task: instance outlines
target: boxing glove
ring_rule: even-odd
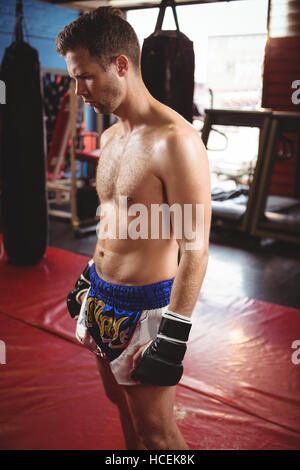
[[[74,290],[70,291],[67,297],[67,306],[70,314],[72,318],[77,319],[75,335],[77,339],[81,344],[94,353],[99,356],[103,356],[103,354],[98,346],[90,334],[86,325],[86,307],[88,295],[90,288],[90,269],[93,263],[91,259],[80,276],[76,282]],[[85,295],[81,304],[80,296],[85,293]]]
[[[169,311],[163,314],[156,339],[146,346],[141,355],[140,360],[136,367],[131,374],[132,379],[145,383],[151,383],[155,385],[166,386],[176,385],[181,379],[183,372],[183,367],[182,362],[187,348],[186,343],[187,342],[192,324],[191,320],[188,318],[173,312]]]
[[[67,297],[67,306],[70,314],[72,318],[77,319],[79,315],[81,307],[81,303],[79,300],[81,295],[89,290],[90,286],[90,276],[89,278],[90,269],[94,261],[91,259],[78,279],[77,279],[74,290],[70,291]]]
[[[92,337],[89,332],[86,323],[86,307],[89,290],[88,289],[84,297],[80,310],[76,326],[76,330],[75,335],[78,341],[84,346],[92,352],[101,357],[104,355],[101,350]]]

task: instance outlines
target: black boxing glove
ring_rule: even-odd
[[[77,319],[79,315],[81,307],[81,304],[79,300],[81,294],[88,291],[90,287],[90,276],[89,278],[90,269],[94,261],[91,259],[80,276],[76,282],[74,290],[70,291],[67,297],[67,306],[70,314],[72,318]]]
[[[138,364],[131,374],[131,379],[139,381],[143,383],[151,383],[155,385],[166,386],[176,385],[181,379],[183,372],[182,362],[187,348],[186,343],[188,339],[192,323],[190,319],[186,317],[170,311],[163,313],[156,339],[147,346],[142,353],[141,358]]]

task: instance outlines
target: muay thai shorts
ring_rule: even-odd
[[[90,271],[91,286],[86,299],[86,325],[89,333],[109,361],[112,372],[119,384],[126,385],[134,385],[138,383],[130,377],[132,370],[132,358],[139,348],[156,338],[162,315],[168,308],[174,278],[157,283],[140,286],[115,285],[102,280],[98,275],[93,264]]]

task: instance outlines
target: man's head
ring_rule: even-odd
[[[129,23],[124,19],[121,10],[111,7],[100,7],[92,12],[82,15],[63,29],[56,38],[56,50],[60,55],[65,56],[68,51],[73,51],[78,48],[84,48],[88,50],[90,55],[96,59],[105,71],[110,65],[116,57],[122,54],[127,56],[134,69],[138,72],[140,67],[140,49],[138,39],[135,32]]]
[[[59,54],[64,56],[70,76],[76,80],[76,93],[81,96],[97,110],[102,113],[113,113],[121,104],[126,94],[126,82],[125,78],[130,68],[134,75],[140,76],[140,49],[138,39],[131,25],[123,19],[121,11],[111,7],[97,8],[91,13],[83,15],[65,27],[59,34],[56,41],[57,45],[56,49]]]

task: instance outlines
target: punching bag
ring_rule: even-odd
[[[18,0],[17,7],[15,34],[15,41],[5,51],[1,69],[1,78],[6,86],[6,104],[1,107],[1,120],[2,118],[0,157],[1,169],[0,176],[2,184],[1,207],[2,215],[4,247],[9,261],[15,264],[25,265],[37,263],[43,256],[47,246],[48,225],[46,191],[45,162],[45,148],[43,114],[43,110],[38,52],[23,41],[22,21],[23,17],[22,2]]]
[[[193,42],[188,39],[181,31],[180,33],[174,0],[163,0],[161,4],[157,21],[154,33],[145,39],[143,44],[141,58],[141,66],[143,79],[146,86],[150,92],[156,99],[172,108],[191,123],[193,119],[194,70],[195,66],[195,60],[193,46]],[[161,30],[166,7],[171,5],[176,25],[177,30]]]

